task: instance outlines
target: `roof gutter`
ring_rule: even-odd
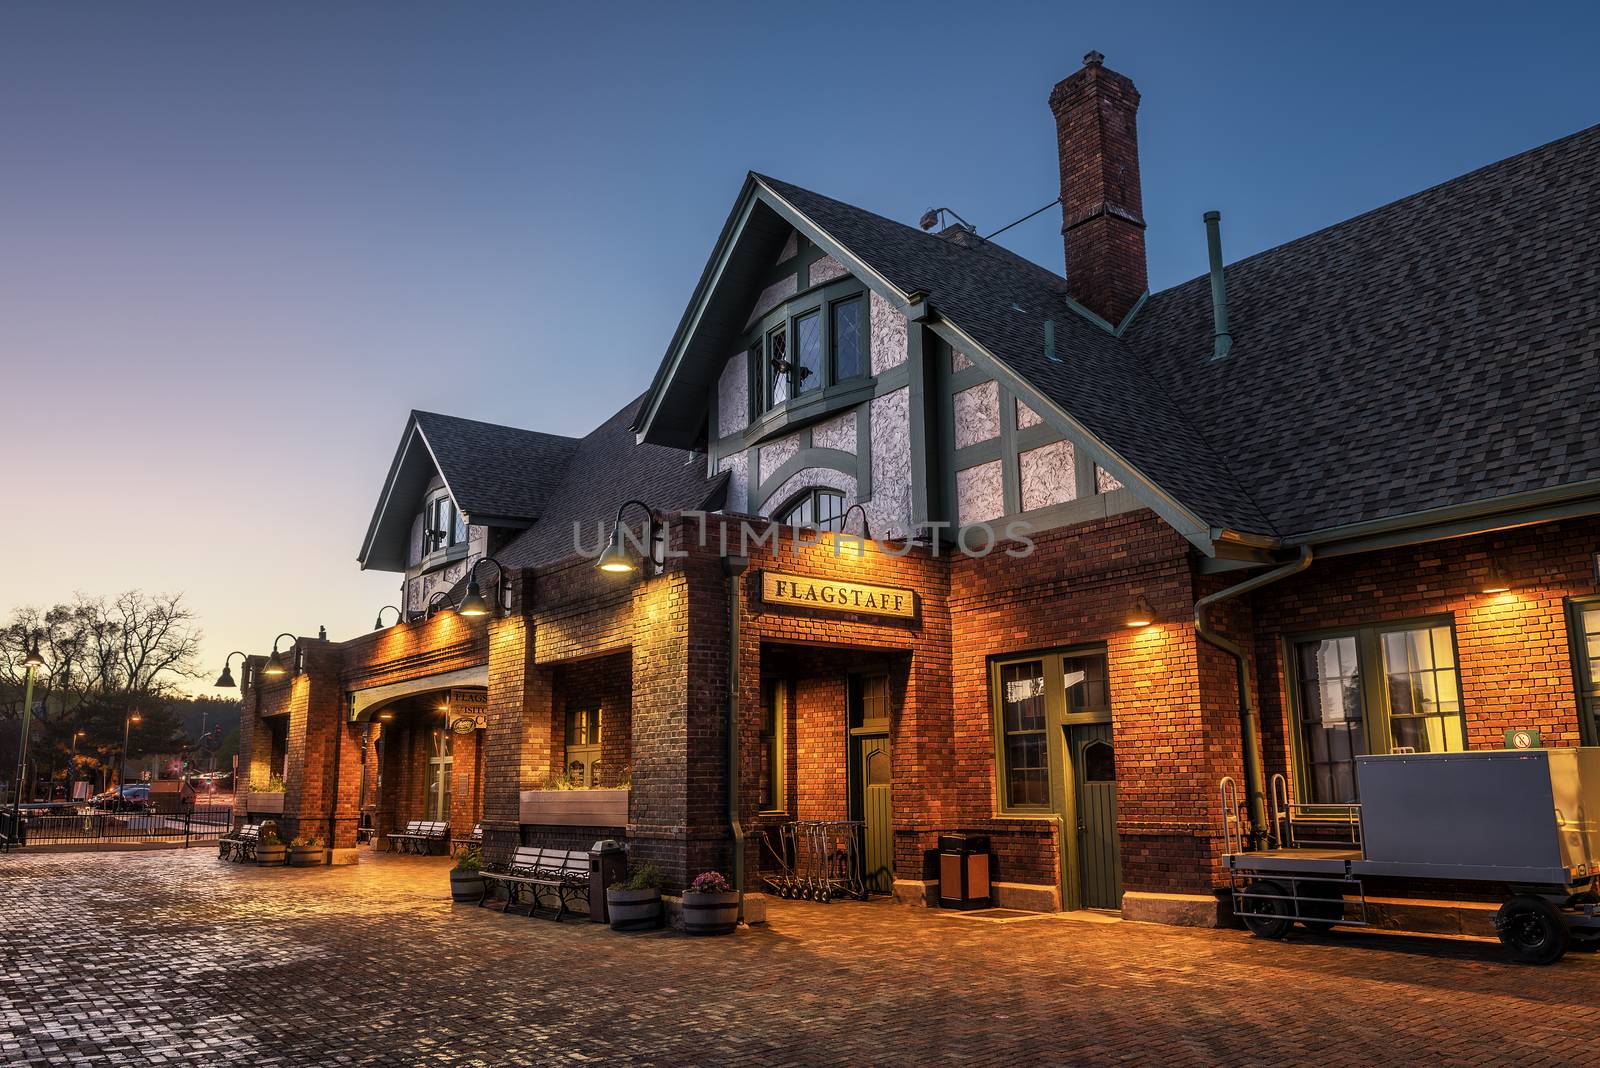
[[[1262,766],[1259,723],[1253,662],[1242,646],[1212,629],[1206,619],[1207,612],[1212,606],[1238,597],[1308,569],[1313,561],[1314,551],[1310,545],[1302,545],[1296,560],[1202,598],[1195,603],[1194,619],[1196,632],[1199,637],[1233,657],[1236,664],[1243,769],[1246,786],[1249,835],[1254,848],[1261,848],[1266,836],[1265,782]]]

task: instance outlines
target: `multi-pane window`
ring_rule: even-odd
[[[1600,745],[1600,599],[1590,597],[1569,602],[1569,640],[1573,655],[1574,673],[1580,716],[1580,726],[1582,745]]]
[[[749,398],[752,418],[835,384],[867,374],[868,339],[865,297],[847,281],[808,292],[762,319],[764,331],[748,341]],[[839,295],[839,286],[845,286],[844,295]]]
[[[1354,761],[1365,753],[1463,751],[1466,747],[1460,680],[1452,626],[1446,622],[1368,627],[1294,642],[1298,701],[1297,748],[1302,799],[1316,804],[1357,801]]]
[[[602,717],[600,708],[595,706],[580,706],[567,709],[566,718],[565,773],[571,785],[591,787],[598,785],[598,777],[601,754]]]
[[[797,396],[821,388],[823,384],[822,361],[822,317],[820,311],[802,315],[794,320],[795,346],[794,389]]]
[[[448,494],[431,498],[425,512],[424,554],[465,543],[467,539],[467,528],[464,519]]]
[[[841,492],[829,489],[813,489],[806,491],[777,513],[778,522],[788,525],[813,528],[819,530],[837,531],[843,529],[845,495]]]
[[[782,745],[785,690],[782,680],[769,679],[763,681],[762,719],[760,737],[759,807],[764,812],[781,810],[784,803]]]
[[[1002,789],[1006,804],[1012,807],[1044,807],[1050,804],[1049,746],[1046,731],[1046,678],[1043,660],[1030,660],[1002,665],[999,674],[1000,733],[1003,758]]]
[[[858,297],[833,303],[830,308],[832,326],[833,380],[839,381],[860,375],[863,371],[862,362],[862,314],[863,300]]]

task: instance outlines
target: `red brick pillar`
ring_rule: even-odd
[[[487,846],[498,848],[515,844],[518,831],[521,792],[538,786],[548,776],[551,763],[551,670],[538,668],[534,661],[534,627],[530,618],[519,614],[489,623],[489,675],[487,725],[482,735],[482,812]]]

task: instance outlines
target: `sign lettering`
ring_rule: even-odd
[[[915,618],[917,609],[915,590],[841,581],[812,576],[794,575],[767,571],[762,573],[762,599],[764,603],[842,612],[879,615],[908,619]]]

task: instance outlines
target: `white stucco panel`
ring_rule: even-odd
[[[720,458],[718,469],[729,473],[725,511],[735,513],[749,513],[748,472],[748,454],[744,451]]]
[[[809,265],[808,286],[816,286],[846,276],[848,272],[843,265],[831,256],[826,255]]]
[[[1000,436],[1000,416],[998,384],[991,380],[955,393],[953,400],[954,440],[956,448],[964,448]]]
[[[857,411],[853,409],[819,423],[812,428],[812,443],[814,447],[831,449],[857,454]]]
[[[759,318],[797,292],[797,278],[792,273],[775,282],[762,291],[746,324],[747,330]]]
[[[909,390],[905,387],[875,398],[871,401],[872,499],[864,506],[871,518],[872,533],[877,537],[902,537],[911,533],[911,486],[910,409]]]
[[[1042,417],[1018,397],[1015,401],[1015,424],[1018,429],[1023,429],[1037,425],[1043,422]]]
[[[1075,450],[1071,442],[1063,440],[1020,453],[1018,460],[1022,510],[1028,511],[1066,502],[1076,498]]]
[[[996,460],[958,471],[956,477],[958,523],[964,525],[993,521],[1004,514],[1003,474],[1000,460]]]
[[[799,449],[799,438],[796,433],[770,442],[760,447],[758,483],[771,478],[781,466],[795,455]]]
[[[747,353],[742,351],[733,355],[726,363],[718,380],[718,414],[717,431],[719,436],[725,436],[743,430],[749,420],[749,385]]]
[[[907,319],[874,291],[870,297],[871,341],[871,364],[873,375],[879,374],[907,360]]]

